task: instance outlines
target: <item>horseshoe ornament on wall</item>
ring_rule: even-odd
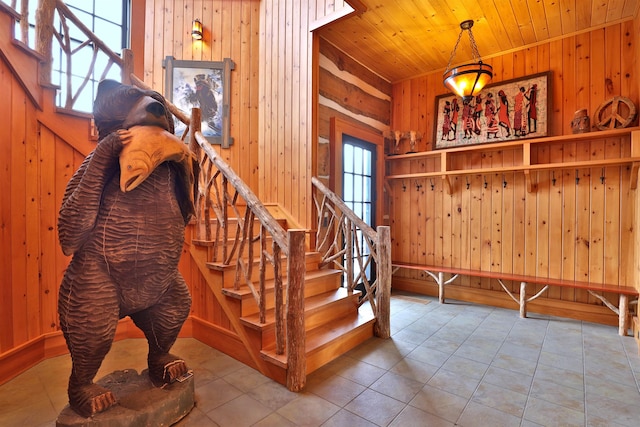
[[[629,98],[621,96],[614,96],[603,103],[598,107],[594,115],[595,123],[596,127],[601,130],[624,128],[630,125],[636,116],[636,108],[634,104]]]

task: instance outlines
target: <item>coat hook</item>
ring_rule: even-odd
[[[402,188],[403,192],[406,192],[406,185],[404,179],[402,183]]]
[[[502,177],[503,179],[503,188],[506,188],[507,186],[507,182],[505,178],[504,173]]]
[[[435,186],[433,178],[430,178],[430,182],[431,190],[434,191]]]
[[[555,171],[552,171],[552,185],[555,186],[556,184]]]
[[[416,189],[419,191],[421,189],[422,185],[422,184],[419,183],[417,179],[415,182]]]
[[[483,176],[484,182],[484,188],[486,189],[488,185],[488,183],[486,179],[487,178]]]
[[[470,189],[470,183],[468,177],[466,177],[466,186],[467,190]]]
[[[580,184],[579,183],[580,178],[579,177],[579,173],[578,169],[576,169],[575,180],[576,185]]]
[[[604,184],[605,182],[605,168],[602,168],[602,170],[600,178],[601,184]]]

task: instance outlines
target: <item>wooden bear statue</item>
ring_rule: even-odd
[[[60,324],[72,358],[72,369],[68,386],[70,407],[85,418],[116,404],[116,398],[111,391],[92,382],[111,346],[119,319],[129,316],[144,333],[148,342],[148,365],[150,378],[156,386],[172,382],[188,371],[186,363],[178,357],[169,353],[190,310],[191,298],[186,283],[177,268],[184,242],[184,229],[194,212],[193,198],[196,188],[197,163],[185,144],[174,136],[173,118],[160,94],[110,80],[100,82],[94,104],[94,119],[99,132],[99,141],[94,151],[88,155],[67,186],[58,218],[58,235],[64,254],[73,256],[61,283],[58,305]]]

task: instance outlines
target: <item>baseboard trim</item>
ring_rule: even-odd
[[[26,342],[4,353],[0,354],[0,385],[7,382],[41,362],[47,359],[69,353],[61,330],[44,334],[36,338]],[[119,321],[116,331],[115,341],[134,338],[144,338],[144,334],[135,325],[131,319],[127,317]],[[191,317],[186,320],[178,337],[192,337],[192,319]]]

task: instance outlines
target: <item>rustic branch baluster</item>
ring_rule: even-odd
[[[391,269],[390,238],[389,227],[381,226],[375,231],[352,212],[341,199],[314,177],[312,181],[315,188],[314,199],[318,217],[318,225],[316,233],[316,248],[322,255],[322,265],[332,264],[333,267],[343,271],[347,288],[352,291],[361,283],[364,287],[365,297],[360,299],[360,305],[368,301],[377,320],[375,329],[376,335],[385,338],[389,336],[389,328]],[[376,268],[375,281],[367,276],[367,268]],[[356,275],[355,264],[359,270]]]

